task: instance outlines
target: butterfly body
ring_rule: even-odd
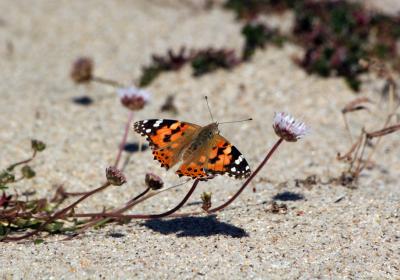
[[[187,160],[188,159],[192,156],[199,152],[199,150],[200,150],[210,143],[218,132],[218,124],[216,123],[212,123],[208,125],[200,128],[199,127],[198,131],[193,137],[193,139],[185,150],[183,156],[183,161]]]
[[[203,127],[195,124],[174,120],[153,119],[136,122],[134,126],[135,131],[146,137],[153,151],[154,158],[160,162],[162,167],[169,169],[182,160],[182,163],[176,173],[180,176],[188,176],[194,178],[200,178],[218,174],[227,174],[236,178],[247,178],[250,174],[250,168],[241,153],[227,140],[219,134],[218,123],[212,123]]]

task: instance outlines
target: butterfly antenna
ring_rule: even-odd
[[[249,121],[254,120],[251,118],[247,118],[249,119],[245,119],[236,121],[230,121],[218,123],[220,124],[235,123]]]
[[[211,119],[213,123],[214,121],[213,117],[208,101],[208,97],[207,96],[203,97],[205,98],[206,103]]]

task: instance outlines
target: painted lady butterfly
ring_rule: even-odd
[[[168,169],[180,161],[184,161],[176,172],[179,176],[188,176],[194,178],[201,178],[216,174],[227,174],[236,178],[247,178],[251,173],[249,165],[241,153],[227,140],[219,134],[218,123],[214,122],[204,127],[194,124],[175,120],[153,119],[135,122],[134,129],[148,140],[153,151],[154,158],[160,162],[162,167]]]

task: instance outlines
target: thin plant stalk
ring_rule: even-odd
[[[122,207],[113,211],[112,212],[107,214],[120,213],[127,212],[125,211],[129,210],[136,205],[142,202],[151,198],[152,197],[164,192],[169,191],[182,185],[186,184],[189,180],[186,181],[178,184],[164,189],[147,193],[147,189],[143,192],[134,198],[130,200]],[[75,213],[74,217],[104,217],[104,213]]]
[[[133,115],[134,115],[132,110],[130,110],[129,113],[127,122],[126,122],[124,134],[121,142],[119,146],[119,148],[117,156],[115,161],[114,166],[115,167],[117,168],[120,160],[121,159],[122,151],[123,151],[127,141],[128,134],[130,127],[130,125],[133,119]]]
[[[12,171],[14,168],[20,165],[26,164],[33,160],[37,154],[37,150],[34,150],[32,155],[31,157],[27,159],[13,164],[8,167],[7,168],[8,171]]]
[[[106,218],[100,217],[98,218],[93,218],[95,219],[91,221],[83,225],[83,226],[77,233],[82,232],[88,228],[97,224],[104,224],[113,219],[111,218]],[[118,214],[123,212],[129,209],[131,204],[135,201],[147,194],[151,189],[152,188],[148,187],[141,193],[129,201],[126,205],[126,206],[112,212]]]
[[[357,165],[354,172],[354,177],[357,178],[362,170],[361,167],[363,160],[364,155],[366,147],[368,142],[368,138],[366,134],[364,134],[364,138],[361,145],[361,152],[358,158]]]
[[[343,118],[345,125],[346,130],[351,143],[353,143],[353,136],[351,132],[350,126],[349,125],[348,120],[346,116],[347,115],[342,113]]]
[[[244,183],[240,189],[226,202],[219,206],[211,209],[206,212],[210,213],[214,213],[223,209],[232,203],[242,192],[265,165],[276,150],[284,140],[283,138],[280,138],[274,145],[263,160],[256,169]]]
[[[180,203],[173,208],[163,213],[159,214],[132,214],[124,215],[117,212],[119,211],[108,213],[79,214],[73,215],[76,217],[91,217],[96,216],[109,217],[119,219],[156,219],[168,216],[174,213],[180,209],[187,201],[193,193],[197,186],[200,181],[199,179],[196,179],[188,192],[185,196]],[[162,191],[155,193],[151,193],[147,196],[146,196],[141,199],[134,201],[133,205],[137,204],[144,200],[161,192]],[[123,210],[126,211],[127,209]],[[164,191],[166,190],[161,190]]]
[[[90,79],[94,82],[95,82],[103,84],[108,85],[119,88],[119,87],[123,87],[124,85],[114,80],[109,79],[97,76],[94,76]]]

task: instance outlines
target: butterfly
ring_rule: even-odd
[[[250,168],[246,160],[236,147],[219,134],[218,123],[214,122],[205,126],[175,120],[159,119],[149,119],[136,122],[134,125],[134,130],[146,138],[149,142],[155,160],[159,161],[167,170],[182,160],[182,163],[176,172],[180,176],[187,176],[193,178],[203,178],[219,174],[226,174],[234,177],[238,179],[250,176]]]

